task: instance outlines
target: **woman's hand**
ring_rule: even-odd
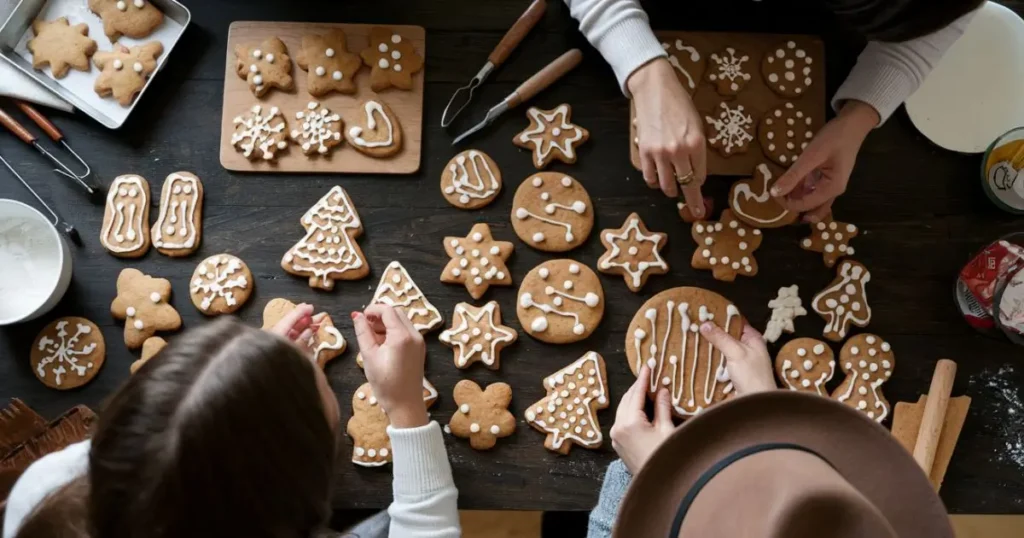
[[[841,110],[838,116],[826,124],[817,134],[790,169],[780,177],[773,187],[771,193],[789,212],[804,213],[804,221],[814,223],[819,222],[830,214],[834,200],[845,192],[860,148],[866,136],[880,122],[880,117],[873,107],[860,101],[848,101]]]
[[[314,307],[308,304],[299,304],[272,327],[268,331],[290,341],[306,354],[312,356],[313,351],[309,344],[314,333],[318,330],[323,314],[313,315]]]
[[[641,166],[645,182],[653,189],[660,188],[666,196],[677,198],[680,192],[676,177],[685,177],[692,173],[692,182],[682,190],[687,205],[698,219],[705,217],[701,188],[706,178],[706,146],[702,120],[691,99],[680,83],[672,67],[666,59],[659,58],[640,68],[629,77],[627,84],[633,97]]]
[[[619,404],[614,424],[610,432],[613,447],[632,474],[638,473],[653,453],[671,434],[675,428],[672,418],[670,395],[667,389],[662,389],[656,394],[654,419],[653,423],[649,421],[645,411],[645,406],[651,373],[650,369],[645,365],[641,369],[636,381],[622,398]]]
[[[423,398],[424,363],[426,350],[423,337],[413,326],[403,311],[384,305],[372,305],[363,313],[356,312],[352,314],[366,376],[372,387],[374,394],[393,425],[397,428],[411,428],[428,424],[428,417]]]
[[[744,327],[740,340],[737,340],[713,323],[704,323],[699,329],[711,344],[722,352],[726,359],[726,369],[735,388],[737,397],[776,389],[772,368],[772,361],[763,338],[759,332],[748,324]]]

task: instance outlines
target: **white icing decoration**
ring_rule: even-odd
[[[250,284],[242,270],[244,266],[241,260],[234,256],[226,255],[215,255],[200,263],[200,268],[205,267],[205,272],[200,270],[199,275],[191,282],[190,293],[201,295],[200,309],[205,312],[209,310],[215,300],[219,299],[224,301],[227,306],[235,306],[238,300],[235,295],[236,291],[246,290]]]
[[[152,228],[152,242],[155,247],[167,249],[191,249],[195,247],[201,223],[196,223],[195,214],[201,202],[199,196],[200,189],[198,180],[194,177],[173,173],[165,180],[159,214]]]
[[[608,406],[608,388],[606,379],[602,374],[600,357],[595,352],[590,352],[565,368],[547,377],[544,381],[544,386],[549,392],[548,396],[531,406],[532,410],[527,413],[527,421],[549,435],[551,449],[558,450],[567,439],[585,448],[596,448],[602,444],[603,437],[596,415],[596,410]],[[554,417],[567,414],[558,408],[563,404],[559,402],[558,395],[566,392],[565,388],[574,375],[587,369],[596,380],[589,391],[585,386],[580,389],[581,401],[575,411],[580,418],[577,427],[570,429],[567,422],[558,425]]]
[[[143,234],[143,225],[144,210],[149,204],[146,189],[143,188],[141,177],[135,175],[119,176],[113,182],[108,192],[105,211],[114,215],[105,223],[100,236],[101,244],[109,251],[119,253],[135,252],[145,245],[145,238]]]
[[[669,54],[668,59],[673,68],[679,72],[686,79],[686,83],[690,90],[694,90],[698,81],[680,64],[677,54]],[[674,44],[675,48],[678,53],[687,53],[691,62],[699,62],[701,57],[697,50],[693,47],[689,46],[683,44],[682,40],[677,39]],[[669,43],[661,43],[664,50],[669,51],[671,46]]]
[[[761,205],[772,201],[769,185],[774,176],[766,165],[762,163],[757,166],[756,175],[761,181],[760,193],[755,195],[748,183],[741,183],[733,190],[731,207],[738,214],[753,222],[767,227],[788,218],[789,211],[779,206],[780,213],[766,219],[756,217],[745,209],[742,202],[749,202],[753,201],[755,205]]]
[[[640,218],[634,215],[629,219],[625,228],[620,233],[608,232],[605,236],[606,241],[611,245],[611,249],[599,261],[599,267],[605,271],[613,267],[620,267],[631,280],[633,288],[640,288],[644,274],[651,269],[657,269],[668,270],[668,265],[659,252],[659,245],[664,239],[664,235],[654,234],[646,235],[639,230]],[[622,253],[619,242],[651,243],[649,258],[641,260],[628,258],[621,261],[615,261]],[[638,252],[637,247],[631,246],[628,251],[629,255],[635,257]]]
[[[66,375],[73,374],[79,377],[85,377],[88,370],[92,369],[94,365],[89,356],[95,352],[97,344],[93,343],[83,345],[78,342],[82,337],[92,332],[92,327],[86,324],[76,323],[76,334],[69,336],[67,328],[69,321],[61,321],[56,324],[56,334],[57,340],[44,336],[36,343],[37,350],[47,354],[36,364],[36,374],[41,379],[46,379],[48,374],[52,372],[55,385],[62,386]]]
[[[115,5],[117,9],[123,12],[127,10],[127,6],[126,2],[122,0],[118,0],[116,4]]]
[[[515,209],[515,215],[517,219],[522,220],[532,218],[548,224],[565,229],[564,240],[571,244],[575,239],[571,223],[539,215],[532,212],[522,207]],[[586,203],[581,200],[574,200],[568,205],[550,202],[544,205],[544,213],[548,215],[553,215],[559,210],[564,210],[583,215],[587,209]],[[534,242],[542,242],[545,238],[544,233],[536,232],[532,238]],[[573,180],[565,175],[562,180],[562,185],[567,188],[573,184]],[[540,187],[542,184],[542,179],[536,176],[531,184],[535,187]],[[542,200],[548,200],[542,197]]]
[[[328,288],[333,287],[333,279],[348,272],[357,270],[363,267],[365,262],[354,239],[361,228],[361,221],[346,192],[339,186],[335,186],[302,216],[300,221],[307,233],[284,255],[283,262],[290,265],[290,270],[301,275],[310,276],[312,285]]]
[[[118,59],[115,59],[112,63],[114,70],[120,70],[123,68],[123,64],[122,60]]]
[[[727,80],[731,81],[730,88],[733,92],[739,91],[739,84],[736,80],[748,81],[751,79],[751,75],[743,70],[742,64],[749,60],[749,56],[745,55],[738,57],[734,48],[728,47],[726,50],[727,56],[720,56],[716,53],[711,54],[710,59],[717,64],[717,73],[711,73],[708,77],[711,81],[718,82],[718,81]]]
[[[377,125],[377,121],[374,116],[374,112],[379,115],[387,129],[387,137],[383,140],[375,142],[368,142],[362,138],[362,128],[357,126],[350,129],[349,134],[351,135],[353,143],[359,146],[367,148],[388,147],[394,143],[394,128],[391,119],[385,112],[380,102],[370,100],[366,102],[364,106],[364,110],[366,117],[366,127],[371,130],[375,129]]]
[[[340,126],[341,116],[336,113],[332,113],[327,107],[321,107],[318,102],[312,101],[307,106],[307,110],[296,112],[296,118],[301,124],[301,129],[296,129],[291,132],[291,138],[301,146],[304,152],[308,152],[313,148],[317,154],[326,154],[331,148],[325,144],[332,140],[336,142],[341,140]]]
[[[471,199],[487,199],[493,197],[501,187],[484,154],[476,150],[468,150],[465,155],[459,155],[449,167],[448,171],[451,176],[449,180],[451,184],[444,190],[448,194],[458,194],[460,204],[470,204]],[[467,160],[472,167],[472,174],[467,164]]]
[[[561,291],[552,286],[545,286],[544,295],[551,298],[551,304],[535,301],[531,293],[523,293],[519,298],[519,305],[524,309],[536,308],[543,313],[531,323],[531,328],[538,332],[545,330],[549,324],[546,318],[546,313],[573,319],[572,330],[574,334],[581,335],[587,333],[587,327],[582,324],[578,313],[561,309],[566,300],[591,308],[596,308],[600,303],[600,298],[596,293],[586,292],[582,297]],[[542,279],[547,278],[544,267],[538,273]],[[540,329],[536,329],[535,326],[544,326]]]
[[[379,285],[372,299],[370,304],[384,304],[390,306],[403,308],[415,329],[421,332],[428,332],[434,328],[443,321],[441,314],[433,304],[425,297],[420,289],[411,278],[403,266],[398,261],[392,261],[382,275]],[[427,318],[418,322],[416,318]]]
[[[844,339],[851,323],[853,322],[861,326],[866,326],[871,320],[871,309],[867,303],[866,284],[870,281],[871,273],[861,265],[844,260],[840,268],[838,281],[821,292],[815,297],[812,303],[813,310],[825,318],[827,322],[824,331],[826,335],[832,333]],[[853,308],[848,309],[834,300],[831,296],[837,296],[843,292],[847,284],[854,284],[864,304],[863,313]]]
[[[768,307],[772,309],[771,316],[764,333],[765,340],[774,343],[780,338],[783,332],[791,333],[795,332],[794,322],[795,318],[806,315],[807,311],[803,308],[799,293],[798,285],[780,288],[777,297],[768,303]]]
[[[465,303],[460,303],[456,305],[454,313],[455,323],[452,329],[444,330],[439,337],[439,341],[456,346],[455,362],[460,367],[467,365],[474,355],[480,353],[480,360],[487,366],[493,366],[497,357],[499,345],[515,341],[516,335],[514,331],[502,327],[496,320],[498,302],[492,301],[477,309],[476,315],[470,310],[471,306]],[[489,344],[490,351],[485,353],[484,348]]]
[[[707,140],[711,144],[722,144],[722,150],[729,155],[735,149],[754,139],[749,129],[753,127],[753,119],[749,114],[745,114],[743,105],[737,105],[733,108],[725,102],[721,102],[718,106],[722,109],[717,118],[706,115],[705,119],[713,129],[713,135]]]
[[[244,156],[250,157],[258,150],[265,160],[274,159],[274,149],[283,149],[287,143],[284,139],[282,134],[285,130],[286,126],[278,108],[272,107],[267,115],[262,115],[262,106],[256,105],[251,110],[249,115],[236,117],[233,122],[237,126],[243,126],[243,131],[232,134],[232,145],[241,150]]]
[[[524,143],[531,143],[535,146],[534,155],[534,161],[539,163],[545,161],[552,150],[557,148],[569,161],[575,158],[574,144],[583,139],[583,131],[578,127],[568,122],[569,108],[567,104],[562,104],[549,113],[536,108],[530,108],[527,113],[535,126],[522,132],[519,136],[519,140]],[[550,126],[560,129],[563,133],[573,133],[559,140],[548,140],[546,136]]]

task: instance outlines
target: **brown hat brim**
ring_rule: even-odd
[[[634,479],[621,505],[613,536],[621,538],[667,537],[680,501],[704,472],[724,458],[751,446],[768,443],[788,443],[803,446],[822,456],[852,485],[880,510],[900,537],[953,538],[954,534],[944,506],[925,475],[908,452],[894,440],[886,429],[853,409],[827,398],[798,392],[777,390],[733,399],[714,406],[681,426],[656,451]]]

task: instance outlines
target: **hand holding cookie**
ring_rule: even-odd
[[[630,472],[635,475],[643,466],[656,449],[671,435],[675,428],[672,418],[671,397],[667,389],[660,390],[655,399],[655,409],[653,422],[649,420],[645,411],[646,395],[646,388],[650,383],[651,369],[644,366],[635,382],[622,398],[618,407],[615,422],[610,431],[613,448],[626,465]]]
[[[417,331],[404,312],[386,305],[372,305],[363,313],[353,313],[353,319],[365,371],[377,399],[395,427],[406,428],[421,426],[427,423],[426,407],[423,401],[423,380],[426,348],[422,335]]]
[[[307,344],[318,328],[317,324],[313,322],[313,306],[304,303],[298,305],[271,327],[268,331],[292,342],[305,352],[312,353]]]
[[[709,342],[723,353],[726,359],[726,369],[735,388],[736,397],[776,389],[773,375],[772,362],[762,335],[749,324],[745,325],[739,340],[734,338],[715,323],[704,323],[699,330]]]

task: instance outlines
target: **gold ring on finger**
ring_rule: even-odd
[[[675,179],[678,185],[682,187],[687,186],[694,181],[695,175],[692,170],[686,174],[681,176],[675,173]]]

